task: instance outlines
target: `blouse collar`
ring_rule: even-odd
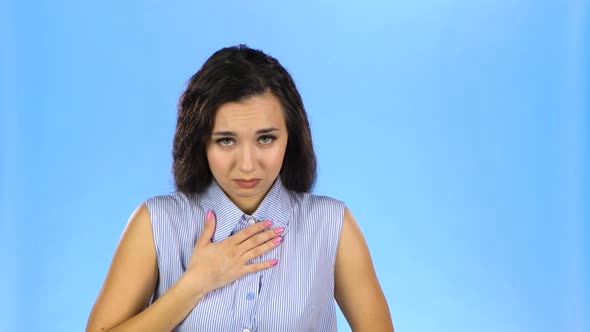
[[[227,238],[236,228],[240,222],[245,223],[252,217],[257,221],[266,220],[272,221],[272,228],[281,227],[285,229],[282,235],[286,234],[289,228],[289,221],[291,214],[292,207],[291,198],[287,189],[283,187],[279,175],[254,213],[251,215],[246,214],[235,205],[223,191],[215,179],[213,178],[210,184],[202,195],[201,204],[205,210],[212,210],[216,217],[216,228],[213,236],[212,241],[217,242]]]

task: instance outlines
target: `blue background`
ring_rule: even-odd
[[[0,248],[1,260],[0,331],[82,331],[107,270],[114,250],[131,212],[146,198],[173,190],[170,168],[177,100],[187,80],[214,51],[225,46],[244,43],[272,54],[293,74],[308,110],[319,161],[319,180],[315,191],[344,200],[356,216],[367,239],[397,331],[590,331],[590,111],[589,4],[584,1],[501,0],[373,1],[206,1],[0,1],[0,152]],[[339,328],[350,330],[340,315]]]

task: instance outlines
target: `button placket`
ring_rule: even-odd
[[[257,278],[255,277],[257,273],[253,273],[246,276],[243,285],[242,295],[241,305],[243,309],[241,311],[243,315],[242,318],[242,323],[245,329],[254,330],[254,318],[256,310],[257,295],[255,287],[254,288]]]
[[[242,321],[243,331],[254,331],[254,318],[257,306],[258,288],[259,281],[258,278],[258,273],[252,273],[244,276],[241,283],[242,287],[240,293],[241,301],[240,307],[242,307],[240,316]],[[243,229],[260,221],[253,216],[244,214],[241,219],[239,228]],[[261,262],[261,257],[257,257],[248,262],[251,263]]]
[[[246,305],[251,306],[250,310],[254,310],[254,305],[256,301],[258,293],[258,286],[257,288],[258,282],[258,273],[253,273],[247,277],[246,276],[247,280],[245,284],[246,286],[243,294],[244,298],[247,303]]]
[[[250,301],[254,300],[255,296],[253,292],[249,291],[251,292],[249,292],[246,294],[246,298],[249,302]]]

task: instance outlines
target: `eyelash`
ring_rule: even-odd
[[[261,143],[264,144],[269,144],[275,141],[276,140],[276,136],[272,135],[264,135],[259,138],[259,140],[263,139],[267,139],[271,140],[267,143]]]
[[[215,142],[220,145],[226,147],[233,145],[233,144],[235,141],[236,140],[232,137],[220,137],[222,138],[218,138]],[[265,135],[259,137],[259,141],[263,139],[269,139],[271,140],[267,143],[262,143],[260,144],[267,145],[271,143],[276,140],[276,136],[272,135]],[[232,144],[223,144],[224,140],[225,142],[227,140],[232,142]]]

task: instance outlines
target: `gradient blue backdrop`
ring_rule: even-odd
[[[241,42],[265,50],[279,59],[295,78],[309,113],[319,162],[319,180],[315,192],[343,199],[356,216],[366,236],[397,331],[590,331],[590,216],[589,5],[584,1],[479,1],[457,0],[429,1],[184,1],[8,1],[0,1],[0,177],[1,331],[81,331],[107,271],[116,244],[132,211],[146,198],[173,190],[170,168],[177,99],[186,81],[216,49]],[[350,330],[340,314],[339,328]]]

